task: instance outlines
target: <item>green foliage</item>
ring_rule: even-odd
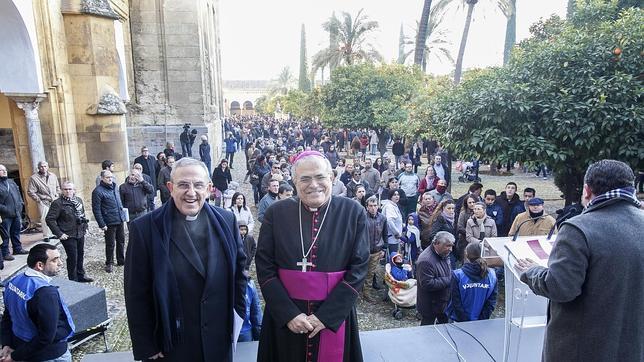
[[[616,15],[617,4],[601,3],[577,6],[573,21],[563,24],[556,19],[543,22],[535,32],[536,36],[522,43],[513,54],[508,67],[487,70],[463,81],[461,85],[427,100],[417,108],[427,110],[419,115],[431,114],[430,133],[460,158],[477,157],[502,163],[509,160],[544,162],[555,170],[557,186],[565,193],[567,202],[579,199],[585,169],[589,163],[604,158],[613,158],[625,161],[636,167],[644,158],[644,111],[642,107],[642,79],[644,39],[644,15],[641,9],[624,10]],[[588,14],[594,14],[603,21],[589,25]]]
[[[337,68],[332,74],[330,83],[323,87],[321,96],[323,105],[322,121],[330,127],[370,128],[380,130],[388,129],[394,123],[408,121],[408,111],[407,106],[417,92],[422,81],[422,75],[417,68],[400,65],[388,65],[376,66],[369,64],[361,64]]]

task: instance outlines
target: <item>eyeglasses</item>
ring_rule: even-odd
[[[316,175],[312,177],[310,176],[303,176],[299,178],[300,183],[306,184],[310,184],[315,179],[316,183],[320,183],[325,181],[329,179],[329,175],[324,175],[320,174],[322,175]]]
[[[179,190],[184,191],[188,191],[191,187],[196,191],[203,191],[207,189],[208,184],[204,182],[198,182],[192,183],[190,182],[180,181],[176,183],[176,186]]]

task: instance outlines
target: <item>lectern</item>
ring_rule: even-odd
[[[544,236],[522,236],[513,241],[511,237],[488,238],[484,239],[483,256],[492,265],[498,265],[503,264],[505,268],[505,324],[503,361],[517,361],[540,360],[541,344],[535,345],[533,340],[535,336],[542,335],[542,330],[546,323],[547,298],[535,295],[528,286],[520,281],[518,272],[514,269],[517,259],[529,258],[546,267],[552,246],[552,241]]]

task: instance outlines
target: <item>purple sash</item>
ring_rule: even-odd
[[[324,301],[331,292],[343,279],[345,271],[337,272],[316,272],[314,271],[304,272],[293,270],[279,269],[278,274],[281,281],[292,299],[308,301]],[[344,321],[335,333],[329,329],[325,328],[319,333],[320,339],[318,354],[318,361],[340,362],[343,361],[345,330],[345,323]]]

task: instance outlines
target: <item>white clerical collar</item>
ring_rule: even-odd
[[[198,212],[198,214],[193,216],[187,215],[186,216],[186,221],[194,221],[198,218],[199,214]]]
[[[43,279],[49,283],[51,282],[52,278],[36,270],[29,268],[27,268],[26,272],[25,270],[25,275],[32,277],[38,277]]]

